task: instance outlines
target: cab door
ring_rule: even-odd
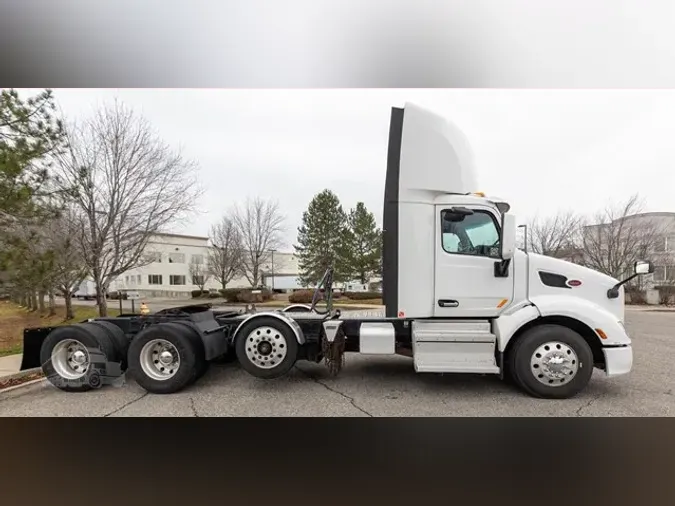
[[[436,205],[435,289],[435,302],[434,317],[496,317],[511,304],[514,290],[514,262],[510,263],[505,273],[498,273],[494,264],[501,262],[500,233],[500,222],[497,214],[489,206]]]

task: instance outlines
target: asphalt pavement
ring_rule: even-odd
[[[329,377],[322,365],[300,362],[286,377],[269,381],[256,379],[241,370],[237,364],[213,364],[203,378],[193,386],[179,393],[164,396],[148,394],[131,381],[119,387],[108,387],[82,394],[67,394],[56,389],[45,381],[10,392],[0,393],[0,416],[671,416],[675,414],[675,366],[672,359],[675,355],[675,312],[628,311],[626,325],[634,341],[635,360],[633,373],[624,377],[606,378],[597,370],[586,390],[576,398],[558,401],[532,399],[493,376],[415,374],[411,359],[403,357],[368,357],[348,353],[345,367],[337,378]]]

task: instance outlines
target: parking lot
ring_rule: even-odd
[[[0,416],[672,416],[675,412],[675,363],[675,312],[627,311],[627,326],[634,340],[635,359],[633,372],[628,376],[608,379],[597,370],[587,389],[575,399],[556,401],[532,399],[493,376],[415,374],[411,359],[402,357],[365,357],[348,353],[345,367],[338,377],[328,377],[321,364],[299,363],[287,377],[270,381],[259,380],[248,375],[235,364],[213,365],[198,383],[180,393],[163,396],[148,394],[131,381],[120,387],[108,387],[82,394],[66,394],[49,385],[46,381],[0,395]]]

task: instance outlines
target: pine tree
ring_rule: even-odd
[[[55,115],[56,108],[51,90],[47,90],[24,100],[15,89],[0,90],[0,224],[14,221],[18,219],[35,218],[39,210],[37,199],[44,196],[52,160],[49,155],[61,148],[65,139],[62,122]]]
[[[358,202],[355,208],[350,210],[347,221],[348,229],[346,236],[345,250],[347,254],[345,260],[346,264],[350,266],[349,277],[357,279],[364,284],[374,275],[381,274],[382,242],[382,232],[377,226],[373,213],[369,212],[363,202]]]
[[[343,210],[338,197],[327,189],[315,195],[303,215],[302,224],[298,229],[298,235],[297,244],[293,246],[299,259],[300,277],[301,282],[308,286],[313,286],[320,282],[328,266],[334,268],[334,281],[338,282],[346,280],[344,259],[345,255],[346,214]]]

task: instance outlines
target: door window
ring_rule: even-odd
[[[454,254],[463,254],[475,256],[483,256],[493,258],[499,258],[500,244],[499,229],[492,215],[483,211],[476,211],[472,214],[466,216],[460,221],[446,221],[445,216],[450,211],[443,211],[441,216],[442,232],[442,243],[444,251]]]

